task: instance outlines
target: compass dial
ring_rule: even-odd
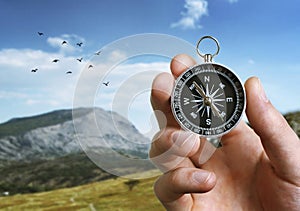
[[[186,129],[206,137],[220,136],[228,132],[237,125],[240,120],[245,107],[245,92],[242,84],[236,75],[227,68],[221,65],[213,63],[204,63],[206,64],[197,65],[189,69],[179,76],[176,81],[171,101],[172,109],[175,118],[182,127]]]

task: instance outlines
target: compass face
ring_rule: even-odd
[[[182,127],[193,132],[206,137],[220,136],[228,132],[236,126],[240,120],[245,107],[245,92],[242,84],[236,75],[227,68],[221,65],[213,63],[204,63],[206,64],[197,65],[189,69],[177,78],[173,92],[171,101],[172,109],[175,118]]]

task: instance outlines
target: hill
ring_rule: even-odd
[[[75,153],[69,155],[51,160],[41,160],[28,163],[19,161],[17,162],[13,161],[10,164],[0,168],[0,193],[7,192],[11,195],[18,194],[31,193],[47,191],[61,188],[72,187],[112,178],[116,178],[117,177],[101,169],[97,166],[83,153]],[[132,172],[142,172],[154,168],[151,164],[147,165],[139,165],[133,166],[129,161],[128,164],[118,168],[123,169],[124,174]]]
[[[28,163],[28,162],[13,161],[8,165],[6,165],[0,168],[1,173],[0,176],[0,193],[8,192],[12,195],[17,194],[30,193],[46,191],[61,188],[74,186],[111,177],[112,176],[98,168],[82,153],[71,154],[70,155],[51,160],[41,160]]]
[[[61,210],[65,211],[72,210],[83,210],[92,211],[96,210],[107,211],[133,211],[131,210],[140,211],[161,211],[165,210],[155,196],[153,192],[153,184],[157,177],[149,177],[149,175],[157,175],[159,172],[147,172],[148,175],[142,177],[148,177],[148,179],[134,181],[136,185],[130,190],[127,184],[133,180],[123,179],[125,178],[110,179],[103,181],[77,187],[57,190],[53,191],[33,194],[18,195],[5,197],[0,198],[0,210],[13,210],[17,211],[22,210],[37,210],[41,211],[46,210]]]
[[[291,112],[284,115],[285,119],[287,120],[289,124],[297,134],[300,139],[300,111],[296,112]]]
[[[116,113],[106,111],[100,108],[80,108],[72,110],[59,110],[31,117],[13,119],[3,124],[0,124],[0,132],[7,135],[0,137],[0,193],[8,191],[11,194],[39,192],[68,187],[72,187],[113,177],[147,170],[155,168],[146,158],[148,157],[149,140],[139,133],[137,129],[126,119]],[[145,162],[134,162],[138,160],[145,160]]]

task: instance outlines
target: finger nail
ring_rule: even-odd
[[[198,140],[198,136],[195,134],[189,132],[183,131],[177,131],[172,134],[172,139],[175,144],[179,147],[182,147],[188,145],[194,146],[195,142],[196,141]]]
[[[192,178],[193,178],[195,182],[202,184],[204,183],[208,183],[209,181],[214,179],[213,174],[211,172],[203,171],[197,171],[193,173]]]
[[[260,80],[258,78],[258,83],[260,94],[261,100],[262,100],[267,103],[268,101],[269,103],[269,100],[266,95],[265,91]]]

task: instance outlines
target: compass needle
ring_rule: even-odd
[[[209,96],[209,91],[208,82],[206,85],[206,96]]]
[[[224,121],[222,116],[220,115],[220,111],[212,102],[211,106],[213,113],[217,115],[215,116],[219,116],[217,117],[221,118],[222,121]]]
[[[204,98],[206,97],[206,94],[205,93],[199,85],[194,81],[193,82],[194,86],[195,84],[196,89],[200,95]]]
[[[210,107],[208,106],[206,106],[207,110],[207,118],[211,117],[210,116]]]

